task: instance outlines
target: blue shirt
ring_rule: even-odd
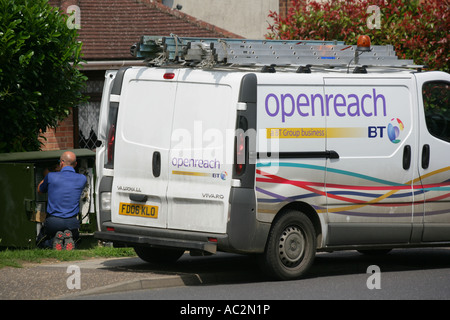
[[[53,216],[64,218],[69,218],[79,214],[79,203],[82,192],[86,184],[87,179],[84,175],[76,173],[73,167],[67,166],[62,168],[60,172],[51,172],[46,175],[43,182],[39,187],[39,191],[43,193],[48,193],[47,213]]]

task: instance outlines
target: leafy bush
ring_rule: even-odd
[[[373,44],[393,44],[399,57],[414,60],[416,64],[423,64],[435,69],[450,71],[449,61],[450,37],[448,30],[450,30],[450,21],[448,1],[436,0],[428,0],[424,2],[405,0],[335,0],[324,2],[309,0],[293,0],[287,16],[283,19],[277,12],[272,12],[268,15],[274,19],[274,24],[269,26],[268,38],[281,39],[342,40],[349,44],[356,44],[358,35],[365,34],[370,36]],[[377,28],[369,28],[367,21],[372,22],[375,12],[367,9],[374,5],[379,7],[381,25]]]
[[[77,30],[66,25],[67,17],[48,4],[47,0],[0,0],[0,152],[29,151],[41,149],[38,137],[40,132],[45,132],[47,127],[55,127],[59,121],[67,117],[70,109],[84,100],[81,92],[85,85],[86,77],[76,68],[81,61],[81,44],[77,40]]]

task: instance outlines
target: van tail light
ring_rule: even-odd
[[[245,171],[246,149],[246,143],[245,134],[242,129],[239,129],[237,134],[236,141],[236,152],[235,169],[235,173],[238,177],[239,176],[243,175]]]
[[[165,73],[163,76],[164,79],[169,80],[174,79],[175,77],[175,73]]]
[[[112,124],[109,130],[107,144],[107,163],[105,163],[109,166],[113,166],[114,160],[114,156],[115,136],[116,131],[114,123]]]
[[[248,123],[246,118],[242,116],[239,116],[237,126],[235,141],[235,160],[234,173],[236,177],[240,177],[240,176],[244,175],[246,168],[246,164],[248,161],[248,151],[249,153],[248,138],[246,132],[248,128]]]
[[[106,144],[105,167],[105,168],[112,169],[114,168],[114,161],[115,141],[116,131],[117,117],[119,106],[119,102],[110,102],[110,105],[108,119],[108,123],[109,129]]]

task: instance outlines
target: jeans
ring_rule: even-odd
[[[64,232],[66,230],[70,230],[72,233],[74,242],[78,241],[79,235],[79,230],[80,225],[78,220],[76,216],[69,218],[62,218],[48,215],[38,236],[36,240],[37,246],[40,248],[53,248],[53,239],[55,235],[58,231]]]

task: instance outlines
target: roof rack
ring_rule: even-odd
[[[280,67],[303,67],[296,70],[310,71],[310,67],[323,67],[332,68],[341,67],[346,68],[359,66],[358,72],[364,72],[365,68],[370,67],[411,68],[419,69],[424,67],[415,65],[413,60],[399,59],[396,54],[392,45],[372,46],[368,49],[353,45],[347,45],[342,41],[292,40],[267,40],[206,38],[190,37],[179,37],[174,34],[169,37],[153,36],[142,36],[140,42],[133,45],[130,50],[133,57],[144,58],[150,65],[159,66],[171,64],[180,64],[206,68],[230,66],[247,67],[265,66]]]

